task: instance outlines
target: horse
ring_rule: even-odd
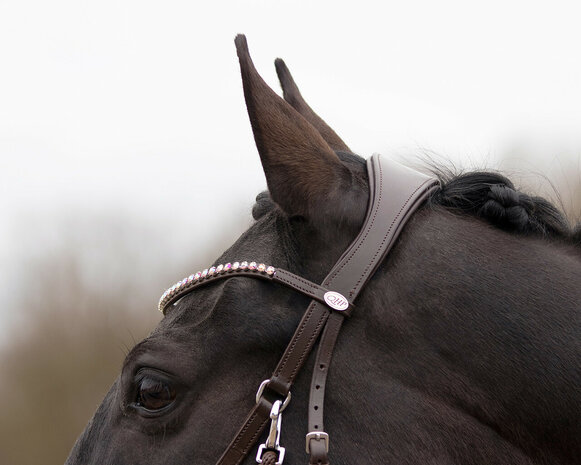
[[[346,318],[329,366],[325,400],[325,440],[308,432],[304,413],[308,411],[310,374],[316,369],[314,355],[308,356],[292,385],[292,400],[288,406],[269,387],[270,431],[256,432],[253,445],[233,463],[254,464],[258,443],[284,445],[286,464],[306,463],[305,434],[328,447],[328,461],[338,465],[365,464],[573,464],[581,458],[581,317],[581,227],[572,228],[562,213],[547,200],[520,192],[505,176],[487,171],[453,175],[439,171],[439,184],[409,219],[390,251],[356,299],[352,316]],[[188,293],[165,308],[165,316],[151,334],[130,351],[115,382],[70,453],[65,465],[216,464],[254,405],[256,388],[269,378],[312,298],[276,283],[231,274]],[[352,152],[339,136],[307,105],[284,61],[274,61],[283,92],[282,98],[263,81],[251,61],[245,36],[238,35],[235,41],[240,64],[246,105],[269,191],[258,194],[252,213],[255,223],[204,272],[208,274],[243,259],[282,268],[309,282],[320,283],[358,235],[366,216],[371,183],[364,159]],[[281,455],[259,456],[257,462],[282,463]]]

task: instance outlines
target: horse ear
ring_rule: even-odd
[[[351,152],[349,148],[328,124],[316,114],[303,98],[288,68],[282,59],[278,58],[274,61],[277,73],[283,93],[284,99],[308,121],[315,127],[333,150]]]
[[[351,174],[321,135],[310,123],[267,85],[257,72],[250,57],[245,36],[239,34],[235,40],[240,65],[246,104],[257,147],[265,174],[272,199],[289,215],[299,215],[310,219],[319,217],[329,211],[334,211],[329,202],[336,198],[343,186],[350,185]]]

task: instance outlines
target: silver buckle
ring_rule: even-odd
[[[319,440],[323,440],[325,443],[325,451],[328,452],[329,450],[329,436],[327,433],[323,432],[309,432],[306,436],[306,453],[310,455],[310,443],[311,439]]]

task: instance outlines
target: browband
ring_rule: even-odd
[[[290,388],[295,378],[322,332],[311,384],[306,442],[306,451],[311,455],[310,464],[328,465],[329,435],[324,431],[323,418],[325,383],[335,343],[345,316],[350,315],[354,308],[353,303],[395,242],[408,219],[431,193],[438,187],[438,180],[374,154],[367,162],[370,193],[366,218],[359,234],[332,269],[320,286],[282,269],[262,264],[243,262],[216,266],[195,274],[179,282],[163,294],[158,308],[165,313],[169,305],[200,286],[218,279],[237,276],[254,277],[280,283],[313,298],[271,377],[262,383],[256,397],[256,403],[236,435],[218,461],[216,465],[239,465],[254,445],[270,419],[271,423],[268,439],[258,449],[257,462],[267,465],[281,465],[284,457],[284,449],[279,443],[282,412],[290,399]]]
[[[343,296],[339,294],[298,276],[286,270],[260,263],[244,261],[217,265],[191,275],[166,290],[159,301],[158,308],[164,315],[171,304],[176,304],[182,297],[203,285],[211,283],[221,279],[241,276],[266,280],[281,284],[304,294],[338,311],[342,311],[346,316],[350,315],[353,305]]]

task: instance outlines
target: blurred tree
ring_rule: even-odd
[[[69,211],[64,216],[54,216],[40,228],[29,227],[34,222],[26,222],[27,227],[19,230],[20,249],[16,250],[12,273],[18,276],[21,287],[12,291],[16,294],[11,312],[18,314],[7,339],[0,348],[0,465],[62,465],[73,445],[120,371],[125,354],[154,328],[161,316],[157,310],[157,301],[164,288],[195,270],[210,263],[220,251],[232,242],[232,237],[219,238],[213,251],[205,251],[193,261],[194,247],[187,251],[170,240],[159,240],[168,233],[152,225],[139,223],[134,217],[109,213],[101,216]],[[235,236],[247,221],[239,219],[229,233]]]
[[[62,464],[77,437],[119,372],[124,355],[135,342],[143,338],[156,323],[155,300],[145,303],[135,299],[132,306],[127,305],[129,300],[124,292],[98,293],[84,283],[79,270],[78,255],[73,251],[59,259],[35,268],[35,275],[43,277],[34,281],[18,310],[26,312],[25,324],[12,335],[11,343],[0,356],[0,409],[3,413],[0,423],[0,449],[2,453],[2,463],[11,465]],[[119,251],[110,251],[112,260],[120,260]],[[127,289],[131,289],[131,283],[127,283]]]

